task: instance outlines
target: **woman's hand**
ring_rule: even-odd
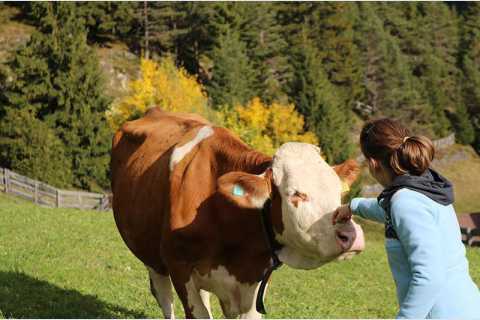
[[[348,204],[339,207],[336,209],[332,217],[332,222],[334,226],[337,222],[340,223],[345,223],[351,219],[352,217],[352,212],[349,205]]]

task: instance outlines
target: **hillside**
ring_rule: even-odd
[[[128,50],[128,47],[123,43],[117,41],[102,43],[102,46],[93,46],[99,59],[100,66],[103,72],[106,88],[106,94],[112,98],[116,98],[121,96],[126,93],[128,80],[137,76],[139,68],[139,58]],[[27,42],[31,34],[36,28],[21,22],[15,18],[19,12],[18,8],[4,6],[0,9],[0,64],[5,63],[11,53],[12,53],[19,47]]]
[[[476,152],[469,146],[455,145],[447,149],[443,150],[439,153],[438,160],[434,162],[434,167],[446,177],[451,180],[454,185],[455,199],[455,206],[458,213],[463,213],[480,212],[480,190],[479,186],[480,176],[480,158]]]
[[[442,173],[453,181],[456,187],[456,200],[457,211],[461,213],[466,212],[480,211],[480,201],[477,200],[479,193],[476,183],[480,175],[480,159],[470,147],[456,145],[456,146],[440,152],[434,166],[438,168]],[[101,69],[104,75],[106,86],[106,94],[113,98],[117,98],[125,94],[128,81],[137,76],[139,68],[139,57],[130,52],[126,44],[118,40],[105,40],[94,47],[100,61]],[[0,12],[0,67],[14,50],[26,42],[35,28],[22,22],[17,18],[20,9],[10,6],[2,6]],[[350,137],[357,137],[363,121],[356,113],[350,120]],[[368,184],[375,183],[365,172],[364,183]]]

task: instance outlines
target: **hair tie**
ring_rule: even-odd
[[[368,137],[370,133],[370,131],[374,128],[375,124],[374,123],[370,123],[370,125],[365,131],[365,135]]]
[[[402,144],[403,144],[411,137],[407,136],[403,138]]]

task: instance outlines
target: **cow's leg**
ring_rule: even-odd
[[[225,318],[235,318],[239,317],[243,319],[261,319],[261,314],[256,311],[256,298],[258,290],[259,284],[251,285],[247,284],[237,283],[236,285],[228,295],[220,298],[220,302]]]
[[[150,284],[151,291],[158,303],[162,310],[163,314],[166,319],[174,319],[173,299],[172,288],[171,280],[169,275],[164,275],[155,271],[152,268],[148,267],[147,268],[149,272]]]
[[[237,310],[232,307],[232,303],[231,302],[229,299],[220,300],[220,304],[222,309],[222,311],[225,317],[226,318],[230,319],[237,318],[239,315],[238,308]]]
[[[210,311],[205,304],[203,300],[209,292],[201,293],[203,291],[196,285],[193,275],[187,278],[190,279],[186,282],[181,281],[180,277],[176,278],[172,273],[172,281],[176,291],[181,301],[184,308],[186,318],[193,318],[208,319],[212,317]],[[209,299],[208,301],[208,308],[209,306]]]
[[[240,318],[243,319],[261,319],[262,315],[256,310],[256,300],[260,283],[255,284],[257,285],[247,287],[243,292],[243,298],[240,307],[241,311]]]
[[[209,314],[209,317],[212,318],[213,318],[212,315],[210,301],[210,292],[206,291],[202,289],[200,289],[200,293],[201,299],[203,303]]]

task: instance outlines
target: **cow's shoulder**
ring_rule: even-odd
[[[151,108],[142,118],[135,120],[126,122],[119,130],[121,134],[126,136],[132,140],[139,141],[143,141],[148,138],[155,139],[164,139],[166,133],[171,136],[176,134],[179,139],[184,133],[197,126],[204,124],[209,124],[209,122],[201,116],[193,114],[165,112],[158,108]]]

